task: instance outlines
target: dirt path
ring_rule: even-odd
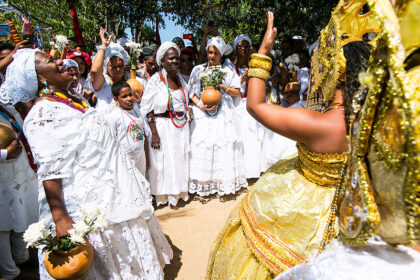
[[[170,241],[174,252],[174,258],[171,264],[165,267],[165,280],[177,279],[184,280],[193,280],[204,279],[209,253],[213,242],[224,225],[227,218],[230,212],[246,194],[242,193],[234,199],[222,203],[218,198],[214,198],[204,205],[198,201],[191,201],[184,206],[176,210],[166,207],[156,210],[156,214],[163,231]]]

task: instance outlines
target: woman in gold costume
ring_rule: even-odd
[[[345,165],[347,145],[342,86],[345,70],[345,59],[343,55],[343,46],[349,42],[360,40],[364,34],[359,28],[357,34],[354,29],[339,24],[349,20],[348,14],[355,11],[356,18],[364,1],[341,1],[335,10],[328,26],[321,32],[320,43],[321,48],[315,51],[313,65],[322,65],[312,71],[311,92],[306,106],[313,110],[283,108],[265,103],[265,81],[271,68],[271,60],[265,55],[271,50],[277,31],[273,26],[274,15],[269,11],[267,30],[258,54],[254,54],[250,63],[247,107],[250,114],[265,126],[274,131],[298,142],[298,157],[280,161],[262,175],[243,200],[231,213],[224,228],[213,245],[208,265],[206,279],[270,279],[296,265],[303,263],[315,252],[321,252],[328,241],[337,235],[337,227],[334,216],[335,210],[330,208],[337,203],[336,189],[340,185]],[[369,15],[363,15],[363,24],[367,32],[377,32],[375,22],[366,20]],[[363,26],[357,23],[352,25]]]

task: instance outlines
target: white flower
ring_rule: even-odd
[[[69,43],[67,37],[63,35],[56,35],[55,38],[55,42],[50,42],[50,44],[54,46],[57,50],[62,51],[68,44]]]
[[[199,78],[200,80],[208,76],[208,74],[204,71],[203,71],[199,74]]]
[[[85,215],[86,219],[86,220],[90,221],[94,219],[100,214],[101,214],[101,211],[95,204],[91,203],[86,203],[81,206],[81,210],[84,215]]]
[[[103,215],[102,215],[98,217],[95,222],[93,226],[95,228],[93,229],[103,230],[108,226],[108,222]]]
[[[45,229],[45,220],[40,220],[39,222],[31,224],[25,232],[23,236],[24,240],[27,244],[27,247],[33,246],[39,241],[47,237],[50,233],[50,232]]]
[[[77,233],[78,234],[85,236],[90,230],[90,227],[83,221],[79,221],[74,224],[73,223],[73,227]]]
[[[77,230],[73,228],[73,229],[68,230],[68,231],[70,235],[70,240],[71,242],[75,242],[83,244],[85,244],[85,242],[84,235],[80,234]]]

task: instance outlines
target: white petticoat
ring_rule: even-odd
[[[190,130],[191,134],[190,147],[191,151],[190,164],[190,179],[189,192],[198,194],[200,196],[205,196],[213,194],[224,195],[233,194],[242,188],[247,187],[247,182],[244,175],[243,160],[243,147],[239,132],[239,121],[231,97],[223,93],[221,103],[218,114],[212,117],[197,107],[193,106],[194,119],[191,124]]]
[[[312,280],[373,280],[418,279],[420,270],[420,253],[408,247],[400,246],[394,248],[382,241],[370,240],[367,246],[357,249],[352,248],[341,244],[333,248],[328,249],[316,258],[308,263],[297,266],[277,276],[274,280],[289,280],[293,279]]]
[[[138,279],[151,280],[164,279],[162,269],[164,265],[169,263],[172,258],[172,250],[161,230],[155,215],[153,215],[147,222],[143,219],[139,218],[116,224],[109,226],[104,232],[94,232],[90,234],[88,238],[94,249],[94,257],[92,266],[84,276],[77,279],[90,279],[95,280],[99,279],[114,280]],[[40,279],[52,279],[46,270],[43,261],[40,262]],[[40,250],[38,256],[40,260],[44,260],[44,255]]]

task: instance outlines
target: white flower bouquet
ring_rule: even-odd
[[[141,44],[133,42],[127,42],[125,46],[129,48],[129,53],[130,57],[129,61],[131,70],[132,69],[136,69],[137,63],[140,56],[142,52]]]
[[[295,53],[289,56],[285,59],[285,63],[286,63],[288,68],[291,73],[299,70],[299,66],[298,65],[300,61],[299,56],[299,55]]]
[[[73,228],[69,230],[70,236],[64,237],[59,240],[53,236],[52,227],[46,228],[45,220],[42,220],[36,223],[30,225],[23,235],[24,240],[27,244],[27,247],[37,247],[43,251],[69,251],[75,248],[81,244],[87,243],[85,237],[94,230],[102,230],[106,228],[108,224],[102,211],[93,204],[84,204],[81,209],[86,218],[73,224]]]
[[[226,75],[227,71],[224,69],[219,65],[220,66],[211,66],[207,69],[201,72],[199,76],[200,81],[202,87],[215,87],[220,84],[222,83],[223,79]]]
[[[69,43],[69,42],[66,36],[62,35],[56,35],[53,41],[50,41],[50,45],[54,46],[54,48],[61,52]]]

